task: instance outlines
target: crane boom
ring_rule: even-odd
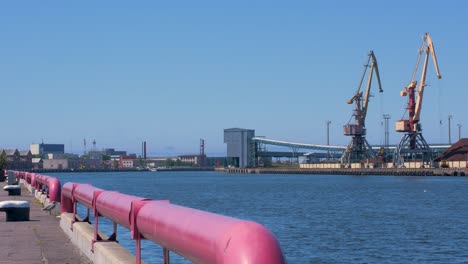
[[[362,125],[365,126],[365,121],[367,113],[368,104],[369,100],[371,83],[372,83],[372,78],[374,70],[378,81],[379,88],[379,92],[383,92],[379,73],[378,68],[377,61],[373,52],[374,51],[370,51],[369,56],[371,57],[372,61],[370,68],[367,85],[366,92],[364,96],[364,99],[362,107]]]
[[[367,64],[364,65],[364,71],[361,78],[359,86],[355,95],[346,102],[349,104],[356,103],[356,108],[355,112],[356,120],[356,124],[365,127],[365,122],[370,94],[370,91],[374,70],[378,81],[379,88],[379,92],[383,92],[376,58],[373,52],[374,51],[370,51],[368,55],[368,59]],[[361,90],[362,84],[368,68],[370,68],[369,72],[368,77],[367,85],[363,101],[361,107],[361,99],[363,94]]]
[[[431,54],[435,68],[438,80],[442,78],[441,77],[437,61],[437,59],[433,43],[428,33],[425,33],[423,40],[423,47],[420,51],[420,53],[425,52],[425,56],[424,61],[418,92],[418,96],[416,101],[415,112],[413,118],[413,123],[418,123],[420,119],[420,115],[422,106],[422,102],[424,93],[424,89],[426,85],[425,83],[429,53]],[[427,46],[425,48],[424,43],[427,42]]]

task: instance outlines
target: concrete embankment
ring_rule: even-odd
[[[468,176],[468,168],[423,168],[417,169],[395,168],[374,168],[352,169],[313,169],[291,168],[228,168],[226,169],[216,169],[219,171],[228,173],[249,174],[310,174],[333,175],[383,175],[406,176]]]
[[[30,205],[30,221],[10,222],[6,222],[6,215],[2,211],[0,214],[0,234],[1,238],[0,243],[1,247],[0,254],[0,263],[30,264],[59,263],[92,263],[92,261],[82,254],[74,245],[61,229],[59,223],[59,218],[53,214],[51,215],[47,212],[42,210],[42,206],[26,188],[22,187],[21,196],[9,196],[6,191],[0,190],[0,201],[27,201]],[[6,185],[3,181],[0,184],[1,190]]]
[[[136,263],[135,255],[133,255],[123,247],[116,242],[104,240],[104,242],[99,242],[93,243],[94,235],[94,227],[87,222],[76,222],[72,223],[73,217],[73,213],[62,213],[61,217],[60,226],[77,248],[95,263],[111,263],[115,264],[122,263],[120,264],[129,263]],[[99,233],[102,238],[107,239],[106,235]]]

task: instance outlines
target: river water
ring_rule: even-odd
[[[468,177],[419,177],[397,176],[348,176],[326,175],[287,175],[227,174],[212,172],[117,172],[113,173],[54,173],[49,175],[57,178],[63,183],[68,182],[89,183],[96,187],[152,199],[167,199],[176,204],[261,223],[275,234],[289,263],[468,263]],[[162,263],[162,250],[151,241],[143,241],[142,257],[148,263]],[[118,241],[133,253],[135,245],[126,229],[118,228]],[[191,263],[174,254],[171,254],[171,263]],[[102,226],[100,218],[100,228],[110,235],[111,223],[105,220]]]

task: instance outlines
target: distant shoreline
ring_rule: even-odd
[[[32,170],[29,172],[38,173],[73,173],[96,172],[152,172],[147,169],[139,169],[133,168],[131,169],[82,169],[78,170],[66,169],[57,170],[45,169],[40,169]],[[156,172],[181,171],[215,171],[215,168],[209,167],[170,167],[168,168],[158,168]]]

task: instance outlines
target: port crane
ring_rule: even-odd
[[[383,92],[376,58],[372,50],[369,53],[367,62],[364,66],[364,70],[357,90],[354,96],[347,101],[348,104],[355,104],[355,108],[353,115],[355,120],[355,124],[348,124],[343,127],[344,135],[353,137],[347,146],[341,158],[341,163],[347,167],[349,167],[351,163],[360,162],[363,160],[370,161],[368,160],[376,161],[377,158],[371,147],[365,137],[366,133],[365,122],[369,101],[371,85],[374,71],[378,82],[379,92]],[[367,85],[364,96],[361,88],[365,77],[368,70],[369,70]]]
[[[399,132],[405,133],[395,151],[394,156],[394,166],[403,167],[405,160],[421,160],[425,164],[432,163],[432,151],[422,135],[422,129],[420,119],[422,105],[425,86],[427,86],[426,81],[425,83],[426,78],[429,55],[431,55],[436,72],[437,78],[441,79],[435,51],[433,43],[429,33],[425,33],[414,70],[412,76],[410,83],[400,93],[401,96],[408,96],[408,102],[404,116],[408,111],[408,118],[397,121],[395,125],[396,131]],[[419,86],[415,78],[423,55],[424,55],[424,59]],[[417,94],[417,98],[415,99],[416,94]]]

